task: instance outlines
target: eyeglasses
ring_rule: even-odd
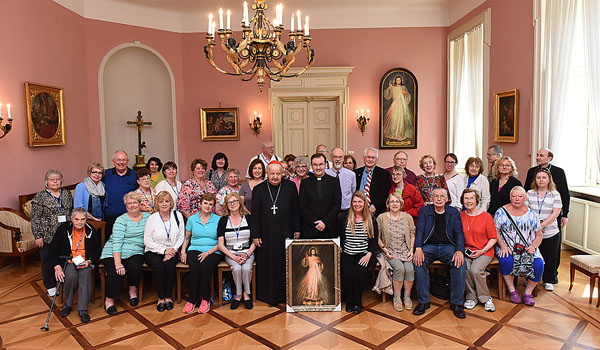
[[[96,175],[101,175],[104,173],[101,171],[92,171],[89,173]]]
[[[401,161],[406,161],[409,159],[405,158],[394,158],[394,160]]]
[[[226,204],[231,205],[238,204],[239,202],[239,200],[235,199],[237,200],[232,200],[227,202],[229,203]]]
[[[299,165],[294,168],[299,169],[304,169],[302,168],[306,169],[308,167],[304,165]]]
[[[457,164],[457,162],[455,161],[445,161],[446,164]]]
[[[504,168],[510,168],[513,166],[510,164],[500,164],[499,167]]]
[[[378,158],[374,156],[365,156],[366,159],[375,160]]]

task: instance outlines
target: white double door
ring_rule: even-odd
[[[329,151],[338,145],[338,128],[339,122],[336,111],[337,111],[336,101],[329,101],[291,102],[284,102],[282,108],[283,116],[282,131],[283,155],[292,153],[297,156],[310,156],[315,153],[316,146],[320,144],[327,145]]]

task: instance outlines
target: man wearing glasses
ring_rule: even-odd
[[[357,180],[358,189],[365,193],[369,207],[370,212],[378,215],[386,211],[386,202],[390,187],[390,175],[387,171],[380,167],[376,166],[378,159],[378,152],[376,148],[369,147],[364,150],[363,155],[364,166],[356,169],[355,172]]]
[[[501,146],[495,145],[493,145],[488,148],[486,155],[489,165],[488,181],[491,183],[494,179],[492,171],[494,165],[497,160],[502,157],[503,153],[503,150]]]
[[[261,160],[266,170],[267,165],[273,161],[282,162],[281,158],[274,154],[275,152],[275,148],[272,142],[268,141],[269,142],[263,142],[261,146],[263,151],[259,154],[251,158],[249,162],[248,169],[253,160],[257,159]],[[250,179],[251,177],[247,171],[246,178]]]
[[[331,176],[339,179],[341,194],[341,211],[349,210],[352,196],[356,189],[356,174],[352,171],[343,167],[344,153],[340,147],[332,149],[331,156],[333,166],[326,170],[326,173]]]
[[[391,175],[393,167],[398,166],[403,168],[406,174],[404,181],[411,184],[411,185],[415,185],[416,179],[416,174],[412,171],[407,168],[408,156],[406,152],[402,151],[399,151],[394,154],[393,160],[394,166],[390,167],[386,169]]]

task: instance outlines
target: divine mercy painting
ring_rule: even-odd
[[[410,71],[402,68],[396,68],[385,73],[381,80],[380,85],[380,148],[386,149],[417,148],[417,97],[418,87],[416,78]]]

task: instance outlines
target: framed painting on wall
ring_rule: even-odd
[[[201,141],[222,141],[239,140],[239,123],[238,108],[200,108],[201,128]]]
[[[27,124],[27,139],[30,147],[46,146],[65,145],[66,143],[64,112],[64,89],[57,87],[29,82],[25,82],[25,100]]]
[[[323,311],[341,311],[340,276],[340,241],[338,237],[334,239],[286,239],[286,312]]]
[[[418,85],[417,80],[413,73],[406,69],[402,68],[394,68],[385,73],[382,78],[380,83],[379,92],[380,96],[379,101],[380,122],[379,141],[379,148],[384,149],[408,149],[417,148],[417,125]]]
[[[504,92],[495,93],[494,124],[494,141],[516,143],[518,139],[519,101],[519,91],[515,89],[504,91]]]

